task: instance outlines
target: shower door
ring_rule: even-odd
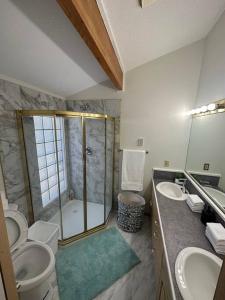
[[[113,177],[114,167],[114,137],[115,127],[114,129],[115,124],[113,119],[107,118],[106,123],[106,175],[105,180],[106,184],[105,193],[105,219],[106,221],[112,208],[113,194],[113,187],[114,181],[113,182],[114,175]]]
[[[59,181],[64,177],[66,178],[65,184],[60,191],[61,209],[62,239],[67,239],[84,232],[85,230],[85,207],[83,194],[84,186],[83,173],[84,175],[83,167],[83,135],[82,118],[79,116],[56,116],[56,130],[58,154],[58,163]],[[60,128],[63,128],[63,137]],[[64,159],[64,172],[63,169],[63,157]]]
[[[85,118],[85,131],[86,161],[86,188],[87,210],[87,230],[91,229],[103,224],[105,219],[105,180],[106,142],[105,133],[106,127],[105,122],[106,124],[105,118]]]
[[[25,175],[30,196],[27,201],[30,224],[39,220],[47,221],[59,225],[60,229],[60,239],[63,245],[78,238],[79,236],[88,234],[89,229],[93,231],[104,227],[108,218],[112,205],[113,181],[114,124],[114,119],[105,115],[89,114],[76,112],[38,111],[18,111],[17,113],[20,126],[22,146],[24,145],[24,159],[26,170]]]

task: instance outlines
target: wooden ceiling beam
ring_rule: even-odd
[[[117,89],[122,90],[123,86],[123,72],[120,65],[111,41],[107,31],[103,20],[97,4],[96,0],[56,0],[81,36],[100,64],[106,73],[112,81]]]

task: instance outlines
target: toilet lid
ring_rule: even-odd
[[[28,225],[26,219],[24,215],[18,211],[12,210],[4,210],[5,221],[8,235],[9,243],[10,248],[11,252],[18,248],[24,243],[26,242],[28,235]]]

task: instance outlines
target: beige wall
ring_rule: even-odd
[[[121,132],[120,143],[122,148],[136,148],[136,141],[138,137],[144,137],[144,148],[150,151],[146,157],[145,176],[145,191],[150,183],[152,167],[162,167],[165,160],[170,160],[170,168],[178,168],[183,169],[185,165],[186,154],[189,136],[190,124],[190,118],[184,116],[184,112],[192,108],[195,102],[201,64],[204,42],[200,41],[156,60],[143,65],[130,71],[126,74],[125,89],[123,92],[118,92],[111,86],[110,82],[104,82],[100,85],[95,86],[73,96],[72,99],[122,99],[121,116]]]

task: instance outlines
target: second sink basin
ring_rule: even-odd
[[[213,298],[215,291],[220,271],[222,264],[222,260],[213,254],[203,249],[194,247],[189,247],[184,249],[178,254],[175,265],[175,271],[176,279],[179,289],[184,300],[213,300]]]
[[[180,186],[174,183],[170,182],[162,182],[157,184],[156,189],[163,195],[169,198],[174,200],[178,200],[182,201],[187,199],[187,194],[183,193]]]

